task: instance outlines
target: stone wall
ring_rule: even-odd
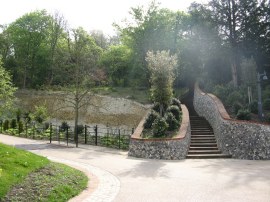
[[[143,129],[144,119],[139,124],[131,138],[128,155],[131,156],[141,158],[160,159],[173,160],[184,159],[188,152],[190,141],[191,132],[190,129],[189,114],[187,108],[183,105],[181,105],[182,111],[183,113],[182,118],[182,122],[177,136],[173,138],[161,138],[145,139],[141,137],[141,134]]]
[[[211,94],[207,94],[202,92],[196,83],[194,94],[194,107],[197,113],[201,116],[205,117],[209,122],[213,128],[217,139],[218,145],[222,152],[226,154],[231,154],[233,158],[246,159],[270,159],[270,125],[262,124],[255,122],[232,120],[226,111],[221,101],[215,96]]]

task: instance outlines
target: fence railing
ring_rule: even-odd
[[[34,123],[28,124],[27,123],[22,125],[20,124],[10,127],[4,126],[4,122],[0,120],[0,133],[29,138],[34,139],[42,139],[47,140],[51,143],[57,141],[60,145],[60,143],[64,143],[68,146],[70,144],[74,144],[93,145],[113,148],[118,149],[128,150],[129,146],[130,138],[134,131],[134,129],[127,129],[110,127],[98,126],[99,125],[91,126],[85,125],[78,128],[78,142],[76,142],[75,135],[75,127],[71,126],[64,127],[59,125],[51,124],[39,125]]]

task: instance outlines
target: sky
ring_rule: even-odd
[[[96,30],[101,30],[107,35],[114,35],[115,31],[112,25],[114,23],[120,23],[126,18],[130,16],[128,13],[131,7],[142,6],[147,7],[152,0],[75,0],[77,1],[71,0],[7,0],[1,3],[0,12],[0,24],[9,24],[13,22],[18,18],[22,16],[27,13],[37,10],[45,9],[52,14],[57,11],[64,16],[68,23],[69,27],[74,28],[81,26],[87,31]],[[162,8],[168,8],[172,10],[181,10],[185,11],[190,4],[195,1],[200,3],[204,3],[209,0],[157,0]]]

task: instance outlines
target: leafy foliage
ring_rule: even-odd
[[[250,120],[251,119],[251,115],[249,110],[245,109],[240,109],[237,114],[237,119],[242,120]]]
[[[170,131],[174,131],[178,129],[179,129],[180,124],[179,120],[176,119],[173,113],[169,112],[168,111],[165,115],[166,122],[168,125],[168,130]]]
[[[181,116],[182,114],[178,106],[174,105],[173,105],[169,107],[168,106],[167,113],[172,113],[176,119],[176,120],[180,121],[181,120]]]
[[[0,115],[3,115],[3,113],[11,108],[13,99],[14,99],[14,93],[16,90],[12,83],[10,74],[4,69],[1,56],[0,57],[0,95],[0,103],[1,101],[0,110]]]
[[[165,136],[165,133],[169,126],[166,122],[166,121],[163,117],[159,116],[155,119],[155,120],[152,125],[153,136],[156,137],[160,137]]]
[[[164,115],[165,107],[169,105],[172,98],[173,92],[172,85],[174,80],[174,76],[173,72],[177,64],[177,62],[176,55],[172,56],[171,57],[169,51],[157,51],[156,54],[151,51],[147,53],[146,61],[148,62],[148,67],[151,73],[151,77],[150,81],[152,85],[151,86],[151,96],[154,102],[155,102],[159,103],[160,107],[160,115],[162,116]]]
[[[153,124],[153,123],[155,120],[159,115],[158,113],[157,113],[153,110],[152,110],[147,117],[144,124],[144,128],[147,129],[151,128]]]
[[[263,102],[263,105],[264,109],[269,110],[270,110],[270,98],[267,99],[266,98]]]

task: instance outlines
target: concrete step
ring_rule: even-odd
[[[217,143],[216,140],[191,140],[191,144],[196,143],[194,144],[201,143],[210,143],[208,144],[213,143]]]

